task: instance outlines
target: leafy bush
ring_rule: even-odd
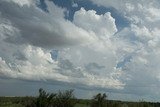
[[[73,93],[73,90],[69,90],[63,91],[65,92],[60,91],[56,94],[57,93],[48,93],[44,90],[42,89],[43,88],[39,89],[39,96],[29,104],[26,105],[26,107],[74,107],[76,101]]]
[[[54,107],[74,107],[76,103],[75,97],[73,93],[74,90],[67,90],[63,92],[61,91],[59,91],[56,97],[55,104],[56,106]]]
[[[104,92],[103,96],[101,93],[98,93],[97,95],[93,97],[91,105],[91,107],[107,107],[107,96]]]

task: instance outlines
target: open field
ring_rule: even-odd
[[[34,97],[0,97],[0,107],[27,107],[26,104],[35,99],[37,98]],[[160,103],[144,102],[133,102],[119,101],[107,100],[107,102],[105,103],[107,103],[106,107],[160,107]],[[76,102],[76,103],[74,107],[91,107],[90,105],[92,101],[90,100],[86,100],[78,99]]]
[[[135,102],[123,101],[119,101],[111,100],[107,99],[107,95],[104,93],[99,93],[92,97],[94,98],[90,99],[78,99],[75,97],[73,91],[75,90],[69,90],[59,91],[55,93],[49,93],[44,90],[41,87],[39,90],[39,95],[35,97],[30,96],[22,97],[0,97],[0,107],[160,107],[160,103],[156,102],[147,102],[143,101]]]

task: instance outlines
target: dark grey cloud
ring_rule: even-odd
[[[63,46],[72,45],[78,44],[82,42],[86,39],[86,42],[89,36],[86,31],[80,30],[79,32],[79,28],[70,22],[65,20],[63,15],[65,10],[57,7],[51,2],[49,2],[54,7],[48,12],[42,11],[42,10],[35,6],[35,4],[21,6],[18,4],[11,2],[13,1],[8,2],[4,1],[0,1],[0,7],[1,17],[4,19],[9,21],[12,25],[13,26],[18,29],[19,33],[19,34],[13,36],[9,36],[4,40],[7,42],[17,44],[30,44],[36,46],[47,48],[59,47]],[[72,33],[71,30],[75,30]],[[88,37],[85,36],[88,35]]]
[[[100,65],[94,62],[93,63],[89,63],[86,65],[85,66],[86,71],[92,74],[97,75],[102,71],[104,71],[106,69],[105,66]]]
[[[13,57],[15,57],[15,59],[20,60],[26,61],[27,59],[24,54],[19,51],[18,51],[14,53],[13,52]]]

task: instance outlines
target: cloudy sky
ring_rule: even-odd
[[[143,99],[149,101],[158,101],[160,97],[160,65],[159,67],[160,59],[160,0],[0,0],[0,96],[14,96],[35,95],[37,90],[41,87],[52,92],[59,89],[75,89],[75,93],[78,98],[89,98],[99,92],[105,92],[109,95],[109,99],[128,100],[136,100]]]

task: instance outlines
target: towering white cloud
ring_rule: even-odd
[[[144,1],[145,0],[115,0],[109,1],[101,0],[95,1],[97,0],[90,0],[94,3],[101,6],[110,7],[114,8],[119,12],[125,17],[127,18],[130,23],[131,24],[127,27],[123,29],[115,35],[116,37],[115,41],[116,39],[117,49],[116,54],[118,57],[117,63],[117,67],[121,69],[124,73],[124,78],[122,75],[123,79],[126,84],[124,90],[130,92],[128,93],[140,94],[138,93],[145,94],[147,93],[154,96],[160,92],[154,93],[158,90],[157,89],[159,86],[159,76],[160,74],[159,69],[160,69],[157,64],[160,60],[159,59],[159,45],[158,45],[160,40],[159,37],[159,31],[158,31],[160,28],[159,24],[160,24],[159,18],[160,2],[157,0],[151,0],[153,1],[148,0]],[[136,90],[135,90],[131,88],[132,86],[137,87]]]
[[[0,3],[3,4],[0,8],[0,33],[1,31],[0,38],[0,75],[10,78],[24,79],[29,80],[52,81],[63,82],[73,84],[77,84],[76,87],[88,87],[103,88],[122,89],[124,84],[118,79],[121,74],[115,72],[118,70],[114,70],[114,66],[116,62],[115,56],[110,57],[113,53],[111,46],[111,38],[117,30],[114,19],[109,12],[103,15],[97,15],[94,10],[87,11],[83,9],[77,11],[74,17],[74,23],[64,19],[64,13],[65,9],[60,8],[51,2],[47,2],[49,12],[45,12],[43,11],[35,5],[35,2],[24,0],[24,2],[20,1],[12,1],[1,1]],[[58,48],[60,53],[57,61],[53,60],[50,51],[51,53],[52,48]],[[91,52],[97,52],[91,56],[93,57],[88,57]],[[80,14],[83,10],[86,14],[84,16]],[[93,20],[89,22],[86,21],[92,18],[90,17],[93,16]],[[86,23],[90,26],[81,25],[81,23]],[[74,57],[78,55],[79,61]],[[109,63],[103,59],[108,58]],[[112,52],[107,52],[109,48]],[[79,55],[83,55],[80,59]],[[97,27],[92,25],[97,24]],[[106,73],[105,75],[102,73]]]
[[[39,1],[27,0],[2,0],[0,8],[0,76],[5,76],[5,77],[21,79],[47,81],[55,81],[59,83],[64,83],[77,84],[76,87],[102,89],[111,89],[112,91],[124,93],[146,95],[146,93],[154,95],[158,93],[157,88],[159,85],[160,77],[159,66],[158,64],[160,60],[160,35],[159,37],[160,24],[159,1],[157,0],[149,1],[151,0],[137,0],[133,1],[129,0],[90,0],[94,3],[100,6],[110,7],[114,8],[129,21],[129,25],[119,31],[116,26],[115,20],[110,12],[101,15],[97,14],[95,10],[86,10],[82,7],[81,9],[76,11],[73,17],[73,22],[65,19],[64,14],[67,10],[57,6],[53,3],[46,0],[49,12],[45,12],[36,6]],[[58,56],[57,60],[52,59],[52,54],[50,53],[53,48],[58,49]],[[136,86],[136,89],[131,88]]]
[[[78,26],[83,28],[89,31],[91,31],[95,32],[98,37],[99,34],[100,38],[102,35],[104,38],[108,38],[114,34],[117,30],[115,23],[115,19],[112,17],[110,12],[106,13],[103,15],[98,15],[97,16],[96,11],[92,10],[87,11],[83,8],[82,8],[74,14],[74,23]]]

